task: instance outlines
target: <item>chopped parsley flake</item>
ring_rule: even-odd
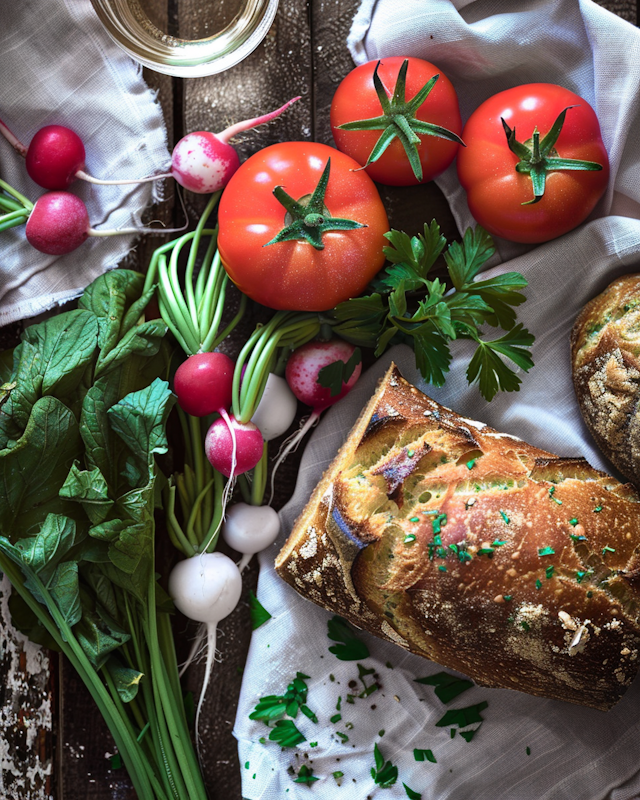
[[[320,779],[314,776],[313,775],[313,769],[305,764],[303,764],[300,768],[298,775],[294,782],[309,785]]]
[[[381,729],[378,734],[381,738],[382,737],[385,735],[385,729]]]
[[[491,544],[491,547],[495,548],[503,546],[507,543],[505,540],[499,540],[495,539]]]
[[[586,572],[584,571],[577,571],[576,574],[576,579],[578,583],[581,583],[585,576],[586,576]]]
[[[318,742],[317,741],[315,742],[310,742],[309,745],[312,748],[314,748],[318,746]]]
[[[538,556],[543,557],[541,556],[553,555],[555,554],[555,550],[551,547],[547,546],[548,547],[540,548],[538,550]]]
[[[349,736],[339,731],[336,731],[336,735],[341,739],[343,743],[345,743],[349,741]]]
[[[375,783],[382,788],[388,788],[396,783],[398,776],[398,768],[389,761],[385,760],[376,742],[374,746],[374,751],[375,767],[371,767],[371,775]]]
[[[404,788],[407,796],[410,800],[422,800],[422,794],[411,789],[407,784],[403,783]]]
[[[602,511],[603,509],[604,508],[600,505],[599,505],[594,508],[594,513],[598,513]]]
[[[443,565],[439,565],[438,568],[439,571],[443,572],[447,572],[447,567]]]
[[[549,490],[549,495],[551,499],[559,505],[561,505],[562,501],[555,497],[555,491],[556,487],[552,486]]]
[[[511,601],[512,599],[512,595],[503,595],[503,599],[507,602]]]
[[[586,537],[584,535],[580,535],[570,534],[570,538],[575,542],[579,542],[586,541]]]
[[[505,512],[501,510],[500,513],[501,516],[506,525],[510,523],[510,519],[509,518]]]
[[[488,707],[487,701],[482,702],[462,709],[452,709],[446,712],[444,716],[434,724],[438,727],[443,727],[456,726],[451,728],[451,739],[455,736],[457,726],[461,736],[469,743],[484,720],[480,713]],[[472,730],[461,730],[469,727],[476,724],[476,728]]]
[[[254,592],[250,590],[249,595],[249,605],[252,630],[255,630],[267,622],[272,616],[262,605],[257,598]]]
[[[591,598],[593,596],[593,592],[591,591],[587,591],[586,596],[587,598]]]
[[[414,456],[414,450],[410,449],[407,452],[408,457],[410,457],[410,458]]]
[[[531,749],[528,745],[526,748],[526,752],[527,756],[530,756],[531,754]]]
[[[427,761],[433,763],[438,763],[433,753],[430,749],[413,749],[414,760],[417,762],[422,762]]]
[[[299,731],[292,720],[278,720],[269,735],[269,740],[277,742],[282,747],[294,747],[306,740],[302,733]]]
[[[522,628],[526,631],[528,631],[530,630],[530,626],[528,622],[524,621],[522,621],[521,624]]]
[[[441,528],[445,526],[447,522],[447,513],[440,513],[432,522],[432,526],[434,535],[441,533]]]
[[[480,555],[486,555],[491,558],[492,557],[494,552],[494,548],[492,547],[483,547],[478,549],[477,554]]]
[[[473,682],[467,679],[463,679],[443,671],[424,678],[415,679],[414,682],[425,685],[435,686],[435,694],[441,702],[447,704],[453,700],[465,691],[473,687]]]
[[[615,548],[613,548],[609,546],[605,546],[602,550],[602,554],[603,556],[606,555],[607,552],[611,552],[612,553],[616,552]]]
[[[339,696],[338,699],[336,706],[336,710],[339,711],[341,710],[341,706],[342,698],[343,697]]]
[[[341,721],[342,717],[340,713],[336,713],[338,714],[334,714],[330,719],[330,722],[335,724],[336,723],[340,721]]]
[[[410,518],[409,522],[415,523],[419,522],[419,517],[413,516],[415,517]]]
[[[403,544],[410,544],[416,541],[416,535],[412,533],[409,533],[405,535]]]
[[[245,769],[249,769],[250,767],[250,762],[248,761],[244,763],[246,764],[244,765]]]
[[[546,568],[546,578],[549,579],[553,576],[555,567],[553,566],[555,565],[551,565],[547,567]]]
[[[569,520],[569,524],[574,527],[578,524],[578,519],[576,518],[571,518],[573,519]]]
[[[341,778],[344,777],[344,773],[341,771],[336,771],[332,773],[333,778],[337,781]]]
[[[538,578],[536,581],[536,589],[539,590],[542,588],[542,583]]]
[[[467,468],[470,470],[475,466],[476,460],[477,459],[472,459],[466,463]]]

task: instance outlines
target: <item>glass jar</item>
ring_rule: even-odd
[[[162,30],[158,20],[154,21],[153,16],[144,0],[91,0],[93,7],[110,37],[133,58],[150,69],[177,77],[200,77],[220,72],[237,64],[252,52],[265,37],[276,13],[279,0],[203,0],[203,6],[213,9],[209,19],[201,13],[186,26],[194,28],[194,38],[178,38]]]

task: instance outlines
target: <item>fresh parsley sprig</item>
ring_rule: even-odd
[[[443,385],[452,360],[450,342],[460,339],[472,340],[478,345],[467,370],[468,383],[477,382],[481,395],[490,401],[498,391],[517,391],[521,381],[509,362],[526,372],[534,365],[529,350],[534,341],[534,336],[520,324],[516,324],[516,308],[526,300],[521,291],[528,285],[521,273],[509,272],[484,280],[475,279],[495,250],[491,236],[479,226],[466,231],[462,240],[448,245],[435,220],[424,226],[423,233],[413,237],[395,229],[385,235],[391,244],[383,249],[390,264],[373,280],[374,293],[346,301],[333,309],[334,329],[337,334],[356,345],[374,348],[378,357],[392,344],[404,342],[414,347],[417,367],[426,381],[437,386]],[[439,278],[429,279],[430,270],[442,255],[447,268],[448,282]],[[485,339],[480,327],[486,325],[501,329],[505,334],[494,340]]]
[[[375,783],[382,788],[389,788],[395,784],[398,778],[398,767],[393,765],[391,761],[385,760],[376,742],[374,746],[374,751],[375,767],[371,767],[371,775]]]

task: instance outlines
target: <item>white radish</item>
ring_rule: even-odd
[[[199,554],[178,563],[172,570],[169,576],[168,586],[169,592],[178,610],[190,619],[202,623],[206,634],[207,656],[203,684],[197,707],[195,726],[197,739],[198,723],[203,702],[211,675],[216,648],[216,639],[217,625],[235,609],[240,599],[242,588],[242,580],[240,572],[233,560],[220,552]],[[202,635],[199,631],[199,642],[202,642]]]
[[[256,506],[240,502],[229,508],[222,529],[222,536],[224,540],[230,547],[243,555],[237,567],[241,573],[253,555],[273,544],[280,532],[280,522],[277,512],[269,506]]]
[[[285,379],[271,372],[267,379],[262,397],[250,421],[259,428],[264,440],[269,441],[278,437],[287,431],[293,422],[297,411],[297,400]]]

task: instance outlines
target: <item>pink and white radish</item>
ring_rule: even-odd
[[[93,177],[85,171],[86,150],[81,139],[73,130],[61,125],[48,125],[37,132],[28,147],[19,140],[1,120],[0,132],[26,161],[27,172],[36,183],[46,189],[67,189],[70,184],[77,179],[100,185],[132,184],[172,177],[188,190],[197,193],[211,193],[223,188],[240,165],[236,150],[228,142],[236,134],[269,122],[279,116],[300,98],[296,97],[275,111],[255,118],[234,124],[218,134],[202,131],[190,133],[181,139],[174,148],[170,172],[137,179],[119,180],[104,180]]]
[[[289,387],[285,379],[271,372],[266,382],[263,394],[251,420],[259,429],[265,441],[269,441],[278,437],[285,433],[294,421],[297,410],[297,399]]]
[[[234,416],[225,414],[224,418],[219,418],[212,423],[205,437],[205,453],[212,466],[219,472],[227,477],[234,477],[244,473],[254,468],[263,456],[264,448],[264,440],[260,431],[254,423],[239,423]]]
[[[195,726],[197,735],[200,712],[210,679],[215,656],[217,625],[235,609],[240,599],[242,591],[242,579],[239,569],[229,557],[219,552],[199,554],[178,563],[171,571],[168,582],[169,593],[177,609],[187,617],[203,624],[195,641],[200,643],[206,635],[207,655],[204,680],[197,707]]]
[[[343,383],[339,392],[332,396],[331,390],[319,383],[319,374],[322,369],[336,362],[346,364],[353,355],[356,349],[353,345],[339,339],[335,339],[327,342],[315,341],[309,342],[296,349],[288,359],[285,373],[287,382],[296,398],[312,408],[312,412],[299,429],[284,444],[274,465],[271,478],[271,502],[275,489],[275,478],[277,470],[289,453],[293,451],[311,428],[318,422],[322,412],[349,393],[360,376],[362,367],[361,363],[357,364],[347,381]]]
[[[129,227],[111,230],[96,230],[90,226],[88,211],[83,201],[68,191],[52,191],[44,194],[37,200],[29,214],[26,224],[25,234],[28,241],[38,251],[51,255],[62,255],[72,252],[90,237],[102,237],[118,235],[145,234],[163,234],[181,231],[185,228],[171,229]]]
[[[243,556],[237,567],[241,573],[253,555],[265,549],[274,543],[280,532],[280,522],[277,512],[269,506],[258,506],[240,502],[230,507],[222,528],[222,537],[227,544]]]

